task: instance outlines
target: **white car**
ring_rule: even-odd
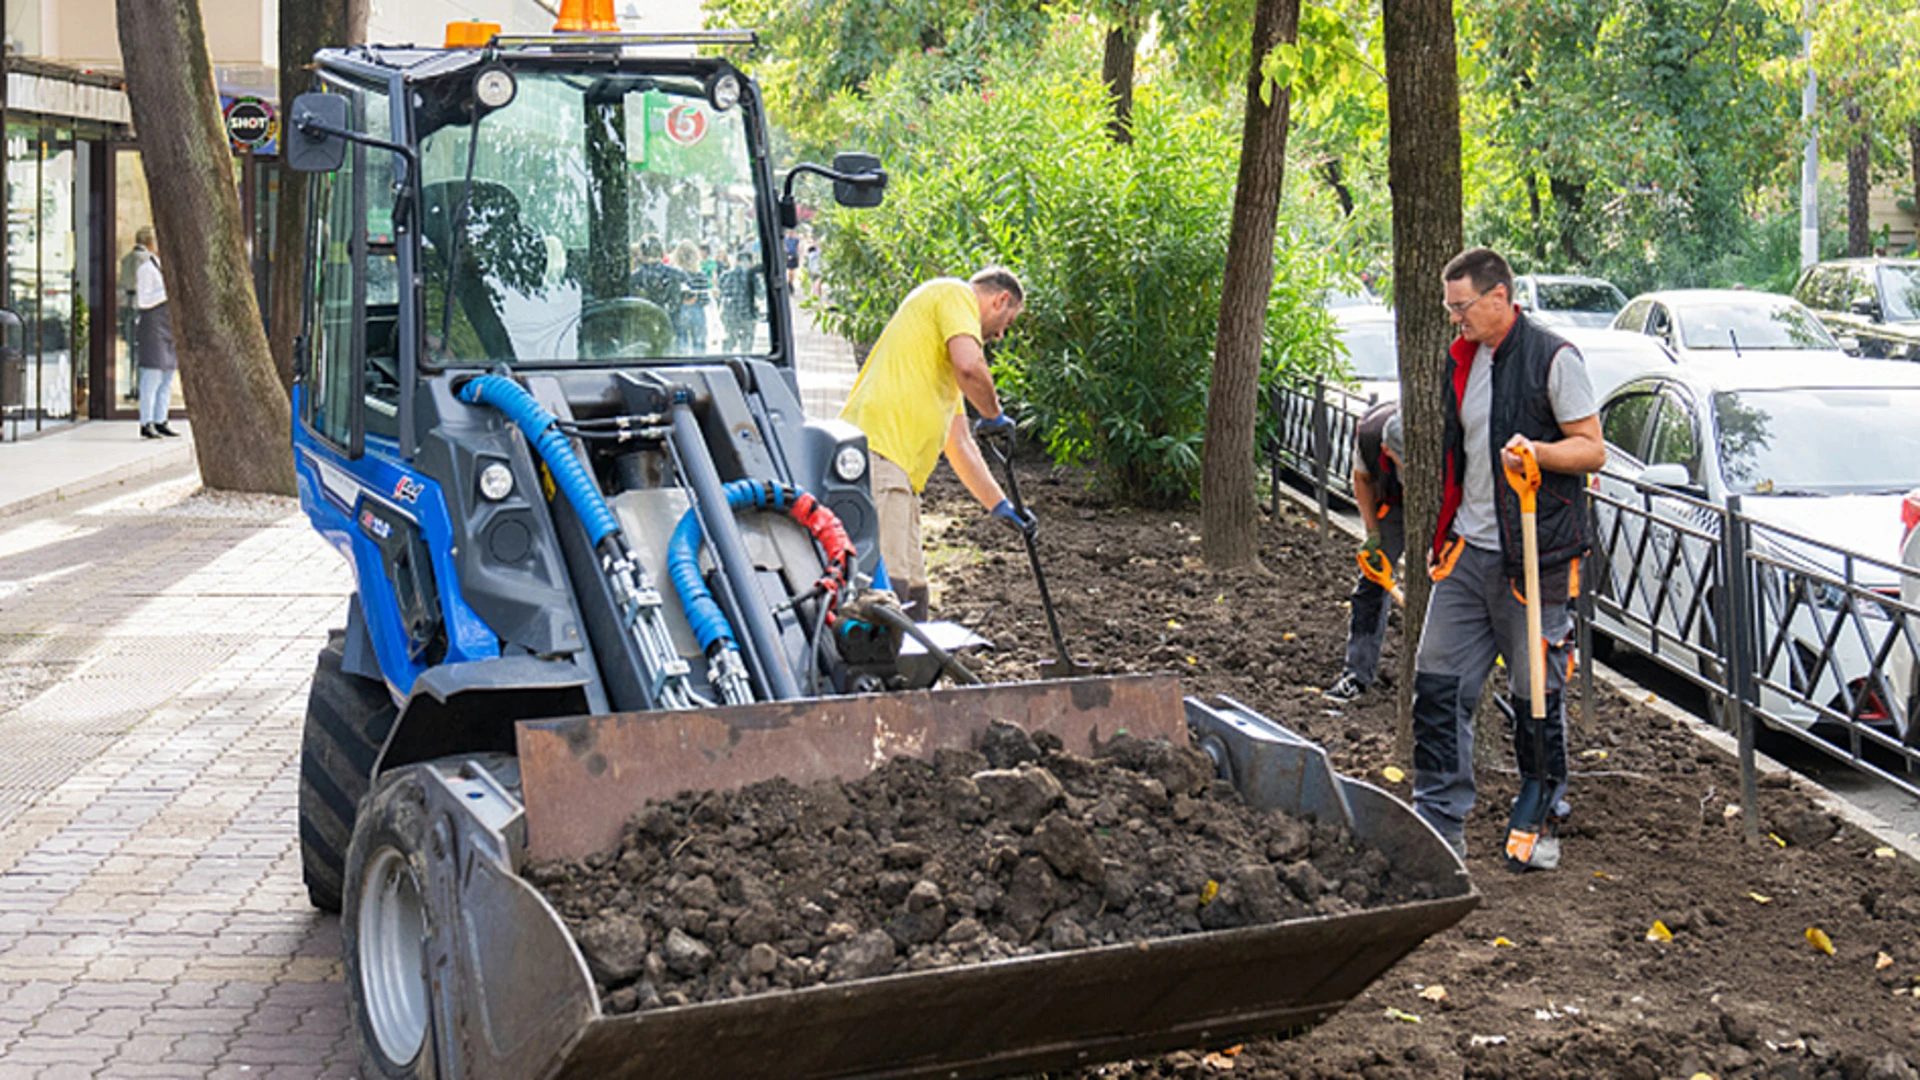
[[[1331,309],[1337,335],[1346,348],[1349,366],[1358,396],[1369,401],[1397,400],[1400,395],[1396,333],[1393,309],[1382,305],[1355,305]]]
[[[1554,327],[1554,331],[1575,346],[1582,354],[1596,401],[1602,401],[1617,387],[1635,376],[1670,371],[1677,361],[1659,343],[1643,335],[1599,327]]]
[[[1901,534],[1900,547],[1903,570],[1900,583],[1900,599],[1907,605],[1920,610],[1920,489],[1905,495],[1900,508]],[[1904,704],[1906,723],[1905,746],[1920,751],[1920,723],[1914,722],[1916,713],[1920,711],[1920,685],[1916,685],[1916,667],[1920,665],[1913,650],[1896,650],[1890,659],[1890,671],[1895,699]],[[1920,632],[1920,616],[1902,612],[1902,617],[1915,624],[1916,632]]]
[[[1606,398],[1600,416],[1609,462],[1594,479],[1597,541],[1607,560],[1596,591],[1596,628],[1618,641],[1717,683],[1718,597],[1709,594],[1722,550],[1719,513],[1733,494],[1741,496],[1743,514],[1753,521],[1761,659],[1757,673],[1786,690],[1763,689],[1759,701],[1776,718],[1803,728],[1819,720],[1809,700],[1888,731],[1893,738],[1918,739],[1902,710],[1887,709],[1875,670],[1898,682],[1903,663],[1910,695],[1913,639],[1873,597],[1900,595],[1899,505],[1920,480],[1920,366],[1841,358],[1815,365],[1776,356],[1728,353],[1629,380]],[[1795,572],[1852,581],[1853,591]],[[1623,512],[1606,499],[1642,509],[1644,513]]]
[[[1580,327],[1607,328],[1627,302],[1626,296],[1613,284],[1601,278],[1570,275],[1528,274],[1515,277],[1512,299],[1542,324],[1553,328]]]
[[[1745,359],[1784,356],[1809,365],[1821,365],[1831,359],[1844,359],[1847,355],[1818,318],[1790,296],[1735,289],[1691,289],[1646,293],[1631,300],[1611,322],[1614,329],[1642,333],[1660,342],[1676,360],[1722,357]]]

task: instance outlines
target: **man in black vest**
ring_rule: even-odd
[[[1405,548],[1403,497],[1399,468],[1404,450],[1404,435],[1397,402],[1382,402],[1371,407],[1360,419],[1356,427],[1352,480],[1356,506],[1367,534],[1361,550],[1366,557],[1384,557],[1387,567],[1396,566]],[[1374,682],[1387,625],[1390,606],[1388,592],[1363,572],[1350,597],[1350,627],[1343,673],[1322,695],[1336,703],[1345,704],[1358,698]]]
[[[1433,589],[1418,650],[1413,708],[1416,810],[1464,856],[1464,823],[1475,801],[1472,715],[1496,655],[1505,658],[1516,718],[1515,747],[1525,801],[1550,805],[1556,818],[1566,814],[1566,742],[1563,699],[1571,623],[1568,601],[1578,583],[1577,561],[1587,548],[1584,474],[1599,469],[1606,459],[1592,390],[1581,354],[1563,339],[1530,320],[1512,301],[1512,272],[1503,257],[1476,247],[1453,258],[1443,272],[1445,304],[1460,334],[1451,346],[1441,393],[1445,410],[1442,507],[1427,559]],[[1515,449],[1530,445],[1541,471],[1537,523],[1547,696],[1545,725],[1531,723],[1520,498],[1504,480],[1504,469],[1521,467]],[[1560,859],[1558,842],[1550,827],[1524,863],[1508,857],[1509,869],[1552,869]],[[1545,728],[1544,776],[1536,737]]]

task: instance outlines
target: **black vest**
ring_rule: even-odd
[[[1550,401],[1549,384],[1553,357],[1561,348],[1572,348],[1563,338],[1530,322],[1524,311],[1517,311],[1515,323],[1494,352],[1488,433],[1490,466],[1494,471],[1494,490],[1504,572],[1515,581],[1524,577],[1524,550],[1519,497],[1506,480],[1501,463],[1501,448],[1516,433],[1538,442],[1558,442],[1563,436]],[[1567,564],[1588,551],[1585,477],[1542,470],[1536,523],[1541,571]],[[1460,402],[1478,346],[1461,338],[1450,348],[1444,383],[1443,504],[1433,547],[1437,553],[1449,539],[1454,515],[1463,496],[1466,461],[1464,428],[1460,418]]]
[[[1379,505],[1383,507],[1397,506],[1403,501],[1403,490],[1398,468],[1384,450],[1383,437],[1387,420],[1398,412],[1398,401],[1392,401],[1375,404],[1361,417],[1356,426],[1356,453],[1367,469]]]

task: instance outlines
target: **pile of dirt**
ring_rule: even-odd
[[[1317,1030],[1290,1041],[1251,1040],[1230,1054],[1184,1053],[1090,1069],[1079,1077],[1435,1078],[1662,1077],[1912,1080],[1920,1068],[1920,868],[1870,835],[1836,820],[1785,777],[1769,777],[1760,790],[1761,842],[1742,842],[1736,763],[1663,714],[1603,689],[1598,702],[1574,702],[1582,716],[1571,736],[1573,812],[1558,872],[1516,876],[1499,869],[1506,811],[1517,786],[1510,770],[1481,770],[1479,806],[1468,821],[1469,869],[1485,900],[1457,926],[1433,937]],[[1355,543],[1342,534],[1324,537],[1311,516],[1286,504],[1262,525],[1260,558],[1272,575],[1211,573],[1198,558],[1198,511],[1152,512],[1116,507],[1072,472],[1031,469],[1020,482],[1042,521],[1040,548],[1070,647],[1102,672],[1175,671],[1191,694],[1227,693],[1326,747],[1337,768],[1410,798],[1406,762],[1393,756],[1399,616],[1389,634],[1380,688],[1343,707],[1320,697],[1342,668]],[[1052,650],[1024,553],[942,469],[928,493],[936,613],[991,637],[999,650],[970,661],[994,680],[1031,679]],[[1827,935],[1831,955],[1810,942],[1809,929]]]
[[[1092,760],[1063,751],[1057,739],[996,722],[975,751],[938,751],[930,762],[901,758],[855,782],[764,782],[731,792],[689,793],[647,806],[625,829],[618,849],[583,861],[542,864],[528,871],[579,941],[608,1010],[617,1013],[1036,953],[1100,946],[1354,910],[1429,896],[1427,887],[1393,872],[1382,853],[1354,842],[1347,830],[1246,808],[1230,784],[1213,779],[1210,760],[1193,749],[1117,735]]]

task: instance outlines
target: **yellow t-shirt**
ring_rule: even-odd
[[[905,470],[915,491],[923,490],[942,452],[953,416],[964,411],[964,398],[953,373],[946,342],[959,334],[982,338],[978,300],[970,283],[956,278],[938,278],[916,287],[903,301],[872,350],[840,415],[867,434],[870,450],[885,457]]]

